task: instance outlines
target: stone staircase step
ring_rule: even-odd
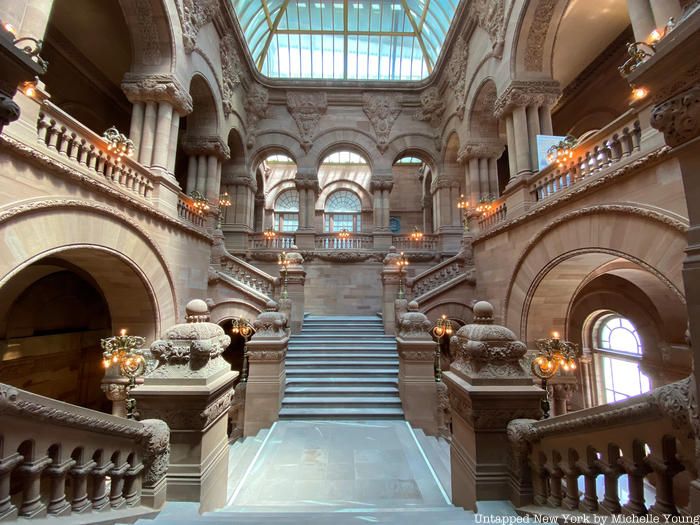
[[[353,408],[349,407],[327,408],[293,408],[283,407],[279,413],[280,419],[290,418],[307,419],[315,418],[326,419],[402,419],[404,414],[401,408],[382,407],[380,408]]]
[[[348,359],[357,360],[362,359],[381,360],[392,360],[398,362],[398,358],[396,352],[376,351],[378,352],[364,352],[333,351],[331,352],[323,351],[315,352],[298,350],[293,352],[287,351],[287,359],[297,361],[307,359]]]
[[[413,429],[417,439],[436,475],[440,483],[447,494],[451,494],[451,470],[449,446],[446,452],[440,442],[448,443],[443,439],[426,435],[422,429]]]
[[[348,386],[362,384],[365,386],[375,385],[380,386],[385,386],[388,384],[398,385],[398,377],[352,377],[348,376],[338,377],[321,377],[295,376],[291,377],[287,377],[287,386],[293,385],[298,386],[302,384],[317,386],[321,386],[324,384],[332,384],[339,385],[343,384]]]
[[[307,345],[301,346],[295,346],[288,348],[288,353],[293,354],[299,352],[315,352],[313,353],[329,352],[352,353],[354,356],[356,353],[365,352],[370,353],[391,352],[395,355],[398,355],[395,348],[387,345],[379,346],[372,345],[374,346],[355,345],[344,343],[345,344],[328,345],[320,346],[316,345],[312,346]]]
[[[399,396],[391,397],[382,397],[378,396],[372,397],[351,397],[347,396],[337,397],[320,397],[286,397],[281,405],[284,407],[296,407],[331,408],[338,405],[356,408],[359,407],[376,407],[377,405],[392,406],[392,407],[401,406],[401,402]]]
[[[352,377],[387,376],[391,377],[393,374],[395,377],[398,372],[398,366],[394,368],[387,367],[366,369],[352,368],[333,368],[327,366],[323,368],[314,367],[308,368],[287,368],[287,376],[296,376],[300,375],[311,376],[335,376]]]
[[[328,368],[345,367],[352,367],[357,370],[376,369],[377,367],[386,368],[393,368],[398,366],[398,359],[389,360],[385,359],[375,359],[371,360],[355,359],[330,359],[326,358],[322,359],[305,358],[301,359],[297,358],[292,358],[287,360],[287,370],[290,370],[290,368],[297,369],[315,368],[320,366]]]
[[[375,386],[370,388],[362,386],[287,386],[285,396],[292,398],[298,396],[332,396],[345,395],[357,397],[370,397],[378,395],[383,396],[392,394],[399,395],[398,386]]]

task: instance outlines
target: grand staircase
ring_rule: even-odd
[[[375,316],[306,316],[301,334],[291,336],[286,361],[287,383],[279,419],[402,419],[403,415],[398,388],[398,359],[395,338],[384,334],[382,319]]]

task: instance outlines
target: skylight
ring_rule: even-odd
[[[361,80],[419,80],[429,76],[439,55],[457,6],[456,0],[231,0],[244,33],[255,65],[262,74],[272,78]]]

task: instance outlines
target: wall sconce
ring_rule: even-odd
[[[577,344],[561,340],[558,332],[554,331],[551,338],[537,339],[536,344],[538,351],[537,355],[531,364],[531,370],[534,375],[542,381],[543,388],[545,391],[545,397],[542,401],[543,419],[549,418],[550,405],[548,397],[547,380],[552,378],[561,368],[566,371],[576,369],[579,352]]]
[[[122,329],[120,335],[100,340],[103,351],[103,366],[107,368],[113,365],[118,365],[120,374],[129,379],[129,383],[126,387],[126,397],[127,419],[134,419],[136,401],[130,397],[130,392],[136,385],[136,378],[142,376],[145,371],[145,360],[141,348],[145,342],[145,337],[127,335],[126,329]]]

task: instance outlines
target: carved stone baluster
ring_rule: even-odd
[[[107,157],[105,160],[105,164],[104,175],[107,180],[113,180],[113,174],[114,166],[111,157]]]
[[[546,469],[541,465],[534,465],[532,468],[532,481],[533,489],[534,505],[543,506],[547,504],[548,495],[547,486],[547,477],[548,477]]]
[[[597,477],[601,472],[597,465],[597,453],[591,446],[586,451],[587,456],[585,462],[579,462],[578,466],[584,478],[584,496],[580,503],[580,510],[587,512],[597,512],[599,505],[598,500],[596,483]]]
[[[87,489],[87,476],[96,465],[95,461],[91,460],[83,464],[75,466],[70,469],[71,482],[73,489],[71,504],[72,512],[81,513],[91,508],[90,502],[88,498]]]
[[[629,156],[632,152],[633,148],[632,139],[629,130],[626,126],[622,131],[621,139],[622,155],[625,156]]]
[[[50,122],[50,126],[47,131],[48,137],[47,146],[51,149],[56,150],[59,137],[59,132],[56,126],[56,122],[52,119]]]
[[[17,508],[11,503],[10,486],[11,474],[14,468],[24,460],[23,456],[16,452],[0,461],[0,521],[10,521],[17,517]]]
[[[608,454],[608,463],[597,459],[595,464],[604,475],[604,482],[605,492],[603,501],[600,504],[601,509],[611,514],[616,514],[621,512],[621,507],[618,492],[618,479],[622,473],[622,469],[619,465],[620,457],[620,453],[618,449],[611,447]]]
[[[569,460],[562,465],[562,470],[566,479],[566,494],[563,503],[564,507],[570,510],[574,510],[578,509],[580,496],[578,485],[578,478],[580,474],[580,470],[577,465],[578,455],[575,450],[569,450],[568,459]]]
[[[65,486],[66,476],[68,472],[76,463],[74,459],[69,459],[60,464],[53,464],[46,469],[46,473],[51,479],[51,491],[49,503],[47,510],[49,514],[56,516],[62,516],[70,513],[71,507],[66,498],[65,491]]]
[[[562,487],[562,479],[564,474],[562,470],[558,465],[559,461],[555,460],[555,464],[545,466],[549,474],[549,485],[550,493],[547,501],[550,506],[557,508],[561,507],[563,498]]]
[[[106,477],[108,473],[114,466],[114,465],[111,461],[93,469],[90,473],[92,480],[91,500],[93,509],[100,511],[105,509],[109,503],[109,498],[106,489]]]
[[[136,506],[140,501],[140,474],[144,468],[143,462],[129,468],[124,474],[124,481],[123,494],[127,506]]]
[[[60,136],[59,153],[66,156],[68,155],[68,150],[70,143],[70,136],[69,132],[65,126],[61,126],[60,131]]]
[[[42,517],[46,515],[46,507],[41,500],[41,475],[45,468],[52,463],[51,457],[46,456],[29,462],[22,463],[17,469],[22,478],[22,504],[19,510],[19,516],[29,518]]]
[[[50,125],[50,124],[44,113],[39,113],[39,119],[37,123],[37,139],[40,144],[46,145],[47,131]]]
[[[651,470],[645,462],[645,453],[642,443],[635,441],[633,444],[632,458],[622,457],[620,463],[622,467],[627,474],[628,479],[629,499],[627,503],[623,505],[622,512],[627,515],[644,515],[648,512],[645,505],[644,488],[644,478]]]
[[[656,481],[655,488],[656,496],[654,504],[649,509],[651,514],[661,517],[668,515],[674,516],[679,514],[678,510],[675,503],[673,485],[673,479],[675,475],[684,470],[683,465],[678,461],[676,447],[675,439],[672,438],[663,440],[663,459],[652,456],[648,456],[644,462],[652,469],[656,476]]]
[[[635,121],[631,133],[632,147],[633,151],[639,151],[641,144],[641,127],[639,121]]]
[[[126,500],[123,494],[124,490],[125,482],[124,478],[130,467],[129,463],[126,462],[117,468],[112,468],[109,472],[111,480],[109,500],[110,506],[114,509],[118,509],[125,505]]]
[[[75,132],[72,132],[70,135],[71,140],[70,141],[70,147],[69,158],[72,160],[77,161],[80,149],[80,143]]]

